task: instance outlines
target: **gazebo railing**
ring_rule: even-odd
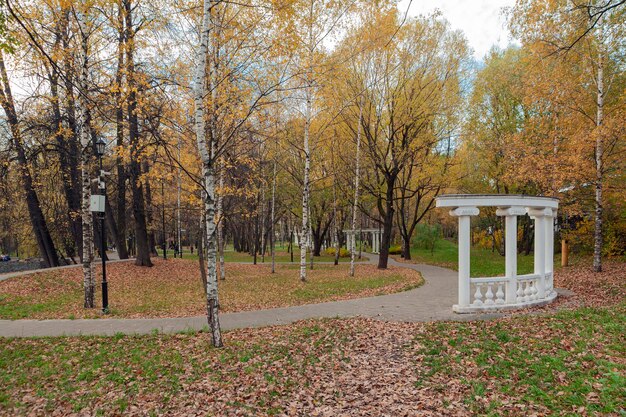
[[[517,308],[539,304],[552,300],[556,296],[553,287],[552,273],[545,273],[545,284],[544,297],[540,298],[541,278],[541,274],[530,274],[518,275],[513,278],[514,286],[506,285],[511,282],[511,278],[504,276],[488,277],[470,278],[470,300],[468,308],[459,308],[459,306],[455,306],[455,311],[462,312],[481,310],[499,309],[508,307]],[[507,297],[507,292],[510,288],[516,288],[514,297]],[[512,298],[515,302],[507,302],[507,298]]]
[[[476,307],[501,305],[505,303],[506,292],[506,283],[508,282],[508,278],[504,277],[485,277],[483,278],[470,278],[470,282],[473,287],[471,291],[472,296],[471,305]]]

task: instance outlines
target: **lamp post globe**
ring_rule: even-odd
[[[96,150],[98,157],[102,158],[105,153],[106,143],[102,138],[99,138],[96,142]]]

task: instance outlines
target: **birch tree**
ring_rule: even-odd
[[[80,42],[77,66],[80,70],[78,82],[79,86],[78,96],[76,102],[78,127],[80,140],[81,158],[82,197],[81,202],[82,232],[82,261],[84,292],[84,308],[94,308],[95,280],[93,226],[93,217],[90,211],[91,185],[90,158],[92,154],[93,146],[91,139],[91,131],[88,116],[88,103],[89,51],[89,34],[86,21],[86,17],[82,11],[75,11],[79,32],[79,38]]]
[[[206,262],[207,274],[206,294],[207,300],[207,315],[211,333],[211,340],[214,347],[223,347],[219,318],[218,288],[217,284],[216,263],[215,210],[215,195],[214,148],[207,139],[206,134],[205,107],[204,100],[208,93],[206,83],[210,38],[213,28],[212,12],[217,2],[212,0],[204,0],[200,39],[197,58],[197,67],[193,84],[195,112],[195,127],[197,143],[202,163],[202,174],[204,189],[203,196],[204,212],[206,217],[204,227],[206,231],[205,237],[207,258]]]
[[[312,240],[310,234],[310,191],[312,123],[315,117],[315,93],[319,79],[319,74],[324,71],[319,61],[319,55],[323,48],[323,42],[329,39],[346,24],[357,2],[356,0],[304,0],[294,3],[294,25],[289,28],[300,51],[300,64],[302,72],[301,84],[304,106],[303,110],[304,126],[302,145],[303,161],[301,234],[300,241],[300,281],[306,281],[306,250],[312,248]]]
[[[354,192],[354,196],[352,208],[352,216],[351,227],[352,233],[355,233],[357,225],[357,218],[359,202],[360,171],[361,134],[363,119],[363,101],[362,97],[359,97],[359,115],[357,121],[356,145],[355,158]],[[350,276],[354,276],[355,271],[356,251],[355,245],[351,246]]]
[[[522,46],[528,50],[530,67],[534,75],[526,74],[528,88],[525,93],[530,107],[536,108],[539,104],[550,103],[550,112],[542,112],[534,121],[554,127],[537,146],[546,153],[553,149],[559,149],[559,158],[567,157],[572,166],[575,177],[564,176],[562,170],[552,170],[561,174],[561,189],[580,190],[589,187],[585,184],[593,184],[592,206],[594,227],[593,242],[593,268],[597,273],[602,270],[603,239],[605,226],[603,222],[606,185],[608,180],[607,173],[619,166],[620,160],[617,153],[621,127],[615,118],[620,118],[624,109],[620,88],[624,77],[624,55],[626,27],[624,20],[626,10],[615,3],[615,7],[605,8],[613,3],[591,1],[582,6],[568,1],[542,2],[534,0],[519,0],[510,12],[510,25],[514,34],[519,36],[522,41]],[[520,139],[533,136],[531,123],[527,123],[526,127],[519,135]],[[537,69],[550,68],[550,73],[541,74]]]
[[[272,36],[271,20],[275,15],[264,12],[274,6],[270,4],[251,4],[247,7],[214,0],[203,0],[200,41],[196,56],[197,65],[195,69],[192,88],[194,104],[194,129],[202,167],[201,171],[203,187],[203,209],[206,219],[204,225],[205,232],[207,291],[207,315],[214,347],[222,346],[219,318],[218,283],[216,267],[217,240],[216,221],[216,162],[241,140],[249,137],[244,131],[251,118],[264,103],[283,82],[284,70],[273,72],[256,64],[264,59],[263,54],[277,46],[279,38]]]

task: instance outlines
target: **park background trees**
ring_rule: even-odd
[[[300,280],[306,280],[306,255],[312,260],[326,249],[345,245],[344,229],[380,228],[383,237],[378,267],[386,269],[390,248],[400,246],[400,255],[409,260],[420,223],[438,223],[432,201],[443,192],[520,193],[560,197],[559,232],[582,249],[593,250],[595,270],[600,270],[602,255],[623,255],[626,244],[624,213],[624,5],[599,10],[594,2],[578,8],[566,1],[519,0],[508,12],[511,31],[521,44],[491,51],[481,63],[474,61],[462,33],[452,30],[440,13],[410,18],[392,2],[346,1],[254,1],[244,4],[217,1],[172,3],[158,0],[72,1],[10,0],[2,10],[2,58],[0,64],[4,126],[0,138],[1,250],[41,258],[46,266],[85,261],[86,287],[92,286],[91,250],[101,231],[84,207],[97,168],[92,145],[99,137],[107,141],[107,239],[121,259],[133,256],[137,265],[149,267],[156,252],[180,243],[202,250],[207,287],[208,316],[218,318],[217,276],[227,279],[227,266],[222,262],[224,246],[251,255],[255,263],[274,252],[278,242],[293,256],[299,246]],[[532,251],[532,223],[521,220],[523,249]],[[503,225],[491,221],[494,242]]]

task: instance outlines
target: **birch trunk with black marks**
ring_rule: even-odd
[[[308,216],[309,212],[309,185],[310,163],[310,148],[309,144],[311,116],[311,100],[310,81],[307,76],[306,99],[305,121],[304,136],[304,141],[303,145],[305,161],[304,168],[302,203],[302,223],[300,245],[300,281],[306,282],[306,254],[309,243],[309,220]]]
[[[216,247],[215,208],[215,180],[213,146],[209,146],[207,142],[204,99],[207,95],[206,81],[207,71],[207,56],[209,52],[209,38],[213,24],[212,17],[212,10],[217,2],[210,0],[203,0],[203,15],[197,60],[198,62],[195,75],[193,88],[195,111],[195,126],[197,143],[202,163],[202,172],[205,189],[204,196],[204,210],[206,217],[204,227],[206,231],[205,240],[207,251],[206,269],[207,273],[206,295],[207,299],[207,318],[211,333],[212,346],[219,347],[223,346],[219,321],[218,285],[216,270]]]
[[[80,140],[81,158],[82,197],[81,202],[82,232],[82,261],[84,292],[84,308],[94,308],[95,280],[93,229],[93,216],[90,210],[91,189],[90,160],[92,145],[90,138],[90,133],[87,96],[88,92],[88,37],[82,13],[77,13],[77,19],[81,34],[81,46],[79,50],[79,58],[80,72],[78,78],[79,91],[76,101],[78,131]]]
[[[600,272],[602,271],[603,219],[603,201],[602,197],[603,187],[603,152],[604,152],[602,127],[604,116],[604,58],[601,52],[598,58],[597,77],[597,103],[596,126],[595,132],[596,137],[595,161],[596,165],[595,202],[594,246],[593,265],[594,272]]]
[[[355,164],[354,193],[351,228],[353,234],[356,229],[357,225],[357,214],[359,199],[360,161],[360,155],[361,133],[363,117],[363,100],[361,99],[359,103],[359,114],[357,130]],[[355,273],[356,250],[355,245],[351,249],[350,276],[353,277]]]
[[[310,186],[309,182],[310,170],[310,130],[312,118],[312,99],[313,55],[315,47],[313,31],[313,3],[311,3],[309,10],[308,35],[307,54],[308,52],[305,82],[305,119],[303,147],[305,161],[304,168],[302,202],[302,223],[300,245],[300,281],[306,282],[306,254],[307,250],[310,246],[310,213],[309,209],[310,201]],[[313,266],[312,253],[311,255],[311,270]]]

